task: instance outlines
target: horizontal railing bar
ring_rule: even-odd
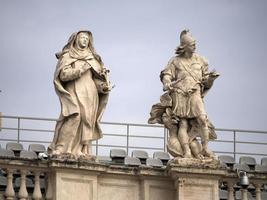
[[[164,126],[162,125],[155,125],[145,124],[131,123],[127,123],[111,122],[101,122],[101,124],[114,125],[123,125],[127,126],[127,125],[131,126],[135,126],[150,127],[164,128]],[[30,117],[16,116],[12,116],[2,115],[1,118],[19,119],[32,120],[37,120],[52,121],[56,121],[59,119],[50,118],[46,118]]]
[[[267,143],[257,142],[250,142],[240,141],[236,141],[236,143],[244,144],[248,144],[263,145],[267,145]],[[218,142],[227,143],[234,143],[234,141],[226,140],[210,140],[212,141],[208,141],[214,143]]]
[[[257,142],[250,142],[240,141],[236,141],[236,143],[243,144],[250,144],[263,145],[267,145],[267,143]]]
[[[22,128],[18,129],[19,128],[14,128],[2,127],[2,130],[13,130],[17,131],[18,130],[23,131],[38,132],[48,132],[53,133],[54,131],[54,130],[40,129],[26,129]]]
[[[16,128],[13,128],[5,127],[0,128],[3,130],[12,130],[16,131],[20,129]]]
[[[101,124],[112,125],[119,125],[128,126],[147,127],[160,128],[164,128],[164,126],[162,125],[156,125],[144,124],[130,123],[126,123],[110,122],[101,122]]]
[[[235,143],[233,141],[227,140],[211,140],[208,142],[217,143],[215,142],[224,143]]]
[[[2,139],[1,137],[0,141],[12,141],[17,142],[17,140],[15,139]]]
[[[54,130],[38,129],[27,129],[21,128],[20,131],[29,131],[34,132],[32,131],[37,132],[47,132],[54,133]]]
[[[34,142],[32,143],[45,143],[49,144],[52,142],[50,141],[45,141],[31,140],[20,140],[20,142],[25,142],[30,143]]]
[[[133,135],[129,135],[129,137],[138,138],[145,138],[158,139],[164,139],[164,137],[150,136],[145,136]]]
[[[108,145],[102,144],[98,144],[98,147],[112,147],[125,148],[126,150],[126,146],[116,145]],[[96,146],[94,143],[93,146]]]
[[[127,123],[109,122],[101,122],[102,124],[113,125],[117,125],[134,126],[149,127],[153,127],[164,128],[164,126],[163,125],[145,124],[131,123]],[[44,118],[32,117],[14,116],[2,115],[0,118],[7,118],[18,119],[35,120],[55,121],[57,121],[57,119],[53,118]],[[238,132],[254,133],[258,133],[267,134],[267,131],[253,130],[235,129],[216,128],[215,128],[216,131],[220,131],[235,132],[233,131]]]
[[[135,146],[137,147],[133,146],[129,146],[129,148],[134,149],[146,149],[151,150],[149,149],[154,150],[165,150],[162,148],[157,148],[147,147],[143,147]],[[114,145],[108,145],[100,144],[102,145],[98,144],[99,147],[113,147],[126,148],[124,149],[128,148],[126,146]],[[97,144],[93,144],[91,145],[95,147],[96,145]]]
[[[164,148],[148,147],[140,147],[136,146],[138,147],[130,146],[129,147],[129,148],[134,149],[143,149],[156,150],[160,150],[164,151]]]
[[[220,151],[212,151],[215,153],[229,154],[234,154],[234,152]]]
[[[254,133],[267,134],[267,131],[254,130],[250,130],[238,129],[231,129],[219,128],[215,128],[215,131],[219,131],[232,132],[238,132],[242,133],[240,132],[244,133],[242,132],[249,133]]]
[[[235,154],[242,155],[252,155],[263,156],[267,156],[267,154],[253,153],[249,153],[235,152]],[[220,151],[214,151],[214,153],[229,154],[234,154],[234,152]]]
[[[57,119],[51,118],[45,118],[31,117],[17,116],[11,116],[4,115],[0,116],[0,118],[5,118],[14,119],[18,119],[33,120],[37,120],[52,121],[57,121]]]
[[[113,136],[117,137],[115,136],[120,137],[126,137],[126,135],[124,134],[115,134],[103,133],[104,136]]]
[[[267,154],[255,153],[248,153],[242,152],[244,153],[240,152],[236,152],[236,154],[243,155],[254,155],[263,156],[267,156]]]
[[[134,138],[144,138],[159,139],[164,139],[164,137],[150,136],[143,136],[133,135],[129,135],[129,137]],[[111,134],[105,133],[102,135],[107,136],[112,136],[119,137],[117,136],[122,137],[127,137],[127,135],[117,134]]]

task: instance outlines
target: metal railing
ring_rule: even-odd
[[[101,122],[104,132],[104,138],[109,138],[106,142],[102,139],[93,143],[95,154],[98,155],[103,155],[103,149],[120,148],[124,148],[128,155],[132,149],[140,149],[150,151],[166,151],[166,145],[168,137],[167,129],[160,125],[137,124],[131,123],[123,123]],[[48,145],[52,141],[56,119],[46,118],[27,117],[17,116],[0,116],[2,123],[2,127],[0,127],[0,143],[8,142],[31,143],[40,143]],[[220,154],[230,154],[236,159],[242,155],[247,155],[257,157],[267,157],[267,143],[262,141],[267,141],[267,131],[246,130],[234,129],[227,129],[217,128],[216,131],[218,135],[218,139],[210,142],[211,149],[215,150],[215,153]],[[31,127],[40,124],[50,122],[51,129],[47,129],[48,124],[44,124],[46,128],[33,128]],[[259,141],[253,141],[256,134]],[[29,136],[30,132],[34,135]],[[152,142],[152,145],[146,145]],[[150,132],[146,133],[148,129]],[[221,144],[225,144],[222,147]],[[100,150],[102,150],[102,154],[101,154]],[[25,123],[28,124],[29,128]],[[117,130],[119,127],[120,131]]]

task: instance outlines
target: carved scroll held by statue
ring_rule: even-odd
[[[68,155],[76,157],[91,155],[91,141],[100,139],[102,136],[102,132],[99,124],[107,103],[110,90],[112,89],[108,76],[109,71],[104,66],[100,56],[96,52],[93,46],[93,42],[92,33],[89,31],[79,31],[79,32],[72,34],[68,42],[64,47],[62,51],[56,54],[58,62],[54,76],[54,84],[56,92],[59,97],[61,107],[61,111],[59,119],[56,125],[54,139],[48,149],[49,153],[54,156],[61,155]]]
[[[207,116],[204,105],[203,99],[208,90],[212,87],[214,80],[220,75],[214,71],[210,72],[208,70],[208,63],[205,58],[195,53],[196,42],[187,29],[181,32],[180,39],[180,45],[176,50],[176,56],[170,59],[165,69],[161,72],[160,77],[163,84],[163,90],[167,92],[160,97],[160,103],[152,106],[151,116],[148,122],[153,124],[156,123],[164,124],[169,131],[169,139],[167,144],[167,148],[170,154],[175,157],[194,158],[202,159],[205,157],[214,157],[214,153],[208,149],[208,141],[215,139],[217,137],[213,127]],[[201,142],[200,144],[196,138],[201,137]]]

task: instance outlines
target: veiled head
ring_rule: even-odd
[[[86,32],[79,32],[76,37],[75,44],[77,48],[82,49],[88,48],[89,42],[91,42],[90,39],[89,34]]]

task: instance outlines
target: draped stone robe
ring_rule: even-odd
[[[92,54],[82,59],[72,58],[69,53],[66,53],[59,59],[54,78],[55,89],[59,97],[61,105],[61,113],[57,123],[54,138],[52,143],[49,147],[49,150],[53,150],[59,147],[62,149],[64,154],[67,150],[68,145],[71,145],[71,150],[73,154],[77,154],[81,149],[83,145],[89,144],[90,141],[98,139],[102,137],[102,132],[99,123],[107,103],[108,98],[108,94],[99,93],[98,84],[105,80],[99,80],[101,71],[103,70],[103,66],[96,60]]]

